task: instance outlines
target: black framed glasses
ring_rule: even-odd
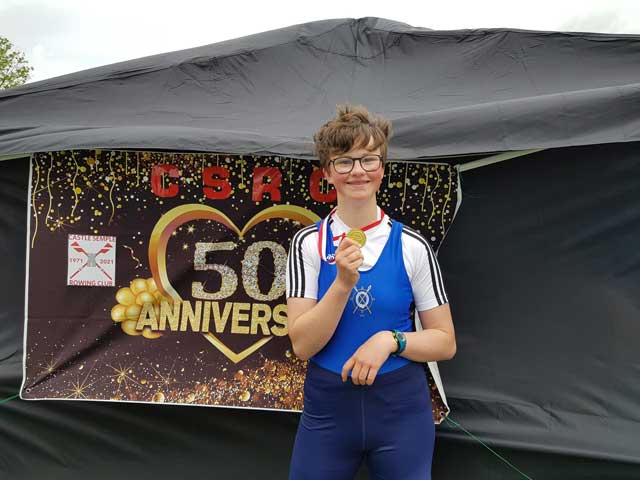
[[[353,169],[356,161],[359,162],[362,169],[367,172],[372,172],[377,170],[383,165],[383,159],[381,155],[373,154],[368,154],[360,158],[340,157],[330,161],[337,173],[345,174],[350,173]]]

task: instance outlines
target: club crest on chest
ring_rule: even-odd
[[[375,297],[373,296],[371,291],[372,287],[370,284],[367,288],[363,287],[359,288],[354,286],[350,300],[353,307],[352,313],[359,313],[361,317],[368,314],[371,315],[372,314],[371,307],[375,301]]]

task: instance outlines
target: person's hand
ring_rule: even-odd
[[[355,286],[359,279],[359,275],[358,268],[363,264],[363,256],[359,244],[346,236],[340,243],[336,252],[336,257],[337,275],[336,280],[346,287],[350,290]]]
[[[397,350],[397,345],[390,331],[382,331],[373,335],[363,344],[358,349],[345,363],[342,369],[342,381],[346,382],[351,371],[352,382],[357,385],[372,385],[379,370],[382,365],[393,352]]]

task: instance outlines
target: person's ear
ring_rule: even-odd
[[[327,168],[322,168],[323,176],[326,181],[330,184],[333,184],[333,182],[330,174]]]

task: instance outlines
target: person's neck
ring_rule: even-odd
[[[377,219],[377,206],[374,198],[374,201],[365,203],[366,204],[353,203],[338,205],[336,212],[340,219],[350,228],[362,228],[376,221]]]

